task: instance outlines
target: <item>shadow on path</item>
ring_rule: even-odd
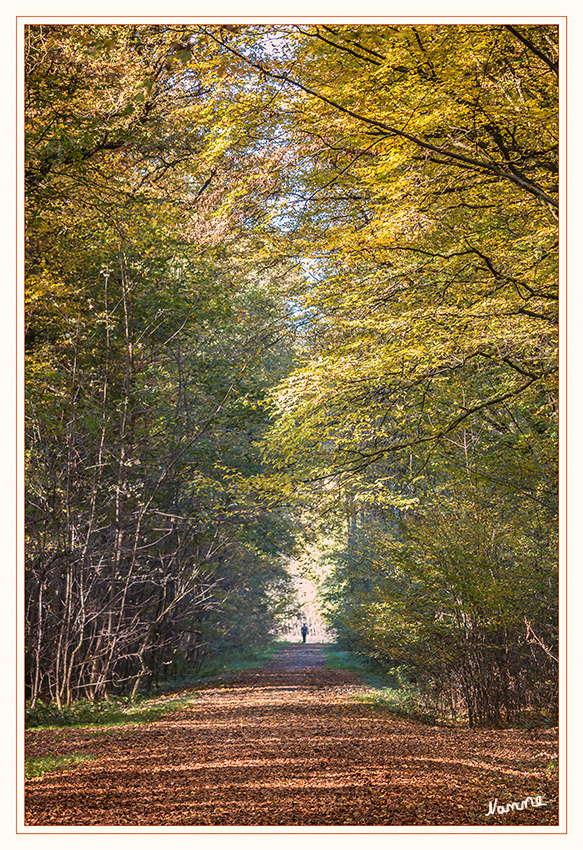
[[[27,756],[84,753],[98,757],[68,770],[45,775],[27,782],[27,825],[108,826],[153,826],[464,825],[537,826],[557,823],[554,780],[545,769],[556,750],[556,737],[551,730],[534,743],[523,732],[434,728],[417,724],[375,709],[352,698],[359,685],[353,673],[325,669],[324,645],[301,644],[280,649],[264,669],[252,671],[192,691],[192,704],[149,724],[120,726],[113,729],[30,730],[27,734]],[[540,793],[549,806],[487,817],[489,799],[507,803]]]

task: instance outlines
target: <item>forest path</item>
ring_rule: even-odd
[[[90,728],[28,731],[26,757],[80,753],[97,756],[72,768],[27,781],[27,825],[102,826],[150,826],[466,825],[557,824],[556,783],[548,765],[556,751],[556,731],[542,731],[534,741],[524,731],[439,728],[408,721],[350,698],[361,686],[352,672],[325,669],[325,646],[307,643],[280,649],[266,667],[185,692],[193,695],[191,704],[148,724],[128,724],[108,729]],[[489,800],[502,804],[520,800],[540,794],[547,806],[488,817]]]

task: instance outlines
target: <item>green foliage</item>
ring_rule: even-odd
[[[418,671],[405,665],[391,666],[390,662],[378,660],[364,653],[356,653],[334,647],[326,650],[327,661],[326,666],[332,669],[348,670],[357,674],[366,687],[353,693],[354,700],[368,704],[377,709],[387,710],[400,716],[432,724],[436,722],[435,708],[417,683]]]
[[[398,687],[400,683],[399,672],[395,667],[389,671],[382,665],[369,656],[355,652],[341,649],[339,645],[333,645],[325,648],[326,662],[326,667],[330,669],[339,669],[346,670],[356,673],[365,683],[380,686],[393,686]]]
[[[67,768],[72,767],[81,762],[95,758],[96,756],[80,754],[70,754],[65,756],[43,757],[31,758],[25,760],[25,777],[28,779],[40,777],[46,773]]]
[[[436,704],[435,713],[454,717],[463,712],[472,723],[516,722],[528,706],[557,705],[556,678],[552,660],[541,651],[536,653],[527,639],[527,622],[556,655],[557,615],[557,559],[552,536],[534,535],[530,508],[477,485],[470,491],[440,489],[438,500],[426,497],[416,509],[402,516],[367,515],[353,531],[349,547],[338,560],[330,576],[326,593],[328,615],[343,646],[368,654],[386,664],[396,660],[414,667],[420,688]]]
[[[60,706],[154,686],[178,651],[196,668],[210,655],[266,642],[274,628],[277,600],[288,592],[279,556],[293,545],[293,535],[273,500],[255,484],[263,469],[258,443],[268,423],[263,399],[285,371],[293,354],[284,299],[297,283],[293,270],[261,258],[265,241],[243,229],[234,204],[248,178],[217,140],[213,93],[221,90],[213,57],[198,50],[175,49],[188,34],[182,27],[31,26],[27,30],[27,439],[27,640],[28,688],[33,700],[54,698]],[[187,58],[196,54],[196,69]]]
[[[160,695],[153,697],[140,692],[135,698],[114,698],[109,702],[104,700],[95,702],[83,699],[59,708],[53,703],[46,704],[39,702],[32,706],[27,702],[25,717],[26,728],[95,727],[106,727],[137,723],[153,722],[168,713],[189,705],[200,696],[193,688],[212,678],[223,680],[236,675],[241,671],[255,669],[262,666],[271,659],[276,651],[285,644],[279,641],[260,648],[247,648],[240,651],[233,650],[210,656],[200,670],[196,671],[184,659],[172,663],[167,671],[166,681],[159,687]],[[188,688],[188,693],[181,694],[183,688]]]
[[[193,673],[192,669],[184,659],[173,662],[168,671],[169,688],[198,683],[211,678],[227,679],[242,671],[256,669],[270,661],[276,651],[284,646],[285,642],[275,641],[269,646],[234,649],[231,641],[225,641],[227,649],[221,653],[218,649],[208,654],[198,673]],[[249,635],[254,644],[254,635]]]
[[[432,725],[436,724],[437,718],[424,694],[417,686],[410,684],[404,684],[398,688],[379,688],[355,695],[355,699],[371,706],[376,709],[385,710],[400,716]]]
[[[302,495],[311,481],[316,502],[336,524],[337,553],[327,592],[328,613],[343,645],[386,661],[397,659],[424,672],[423,691],[435,690],[439,712],[466,715],[470,724],[515,722],[522,711],[541,703],[556,705],[557,601],[557,134],[556,28],[552,27],[458,26],[312,26],[296,28],[294,50],[266,67],[274,78],[286,80],[298,102],[289,133],[308,136],[315,144],[298,180],[302,197],[294,223],[313,277],[302,302],[313,330],[296,368],[272,393],[274,424],[266,439],[266,453]],[[535,649],[529,628],[541,639]]]
[[[122,722],[125,717],[122,704],[117,701],[110,703],[102,701],[96,703],[88,700],[81,700],[69,706],[64,706],[60,709],[53,703],[45,704],[38,701],[33,708],[28,703],[26,708],[25,721],[27,728],[33,728],[38,727],[45,728],[69,726],[98,725],[107,725],[111,723]]]
[[[195,693],[189,693],[187,697],[170,695],[153,699],[148,698],[126,699],[117,698],[109,702],[104,701],[94,702],[83,699],[59,709],[53,702],[47,705],[37,702],[33,708],[27,704],[25,722],[27,728],[94,727],[92,726],[105,727],[123,725],[130,723],[145,723],[155,721],[167,713],[188,705],[199,696]]]
[[[509,723],[525,711],[556,703],[558,438],[557,385],[557,31],[555,25],[265,25],[31,26],[27,28],[27,652],[30,694],[64,703],[156,685],[170,662],[200,669],[215,657],[266,643],[289,590],[281,556],[292,551],[299,518],[333,542],[327,600],[330,621],[345,647],[421,671],[419,689],[441,713],[466,713],[470,723]]]

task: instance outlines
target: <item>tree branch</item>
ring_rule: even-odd
[[[395,136],[406,139],[421,148],[446,157],[451,161],[492,173],[502,179],[508,180],[533,195],[539,198],[554,208],[558,208],[558,201],[548,195],[538,186],[523,176],[506,169],[495,163],[476,159],[436,146],[425,140],[385,123],[368,117],[338,103],[298,81],[290,78],[287,73],[279,73],[269,70],[263,65],[251,59],[211,33],[206,31],[210,38],[266,77],[282,81],[327,104],[334,109],[376,129],[386,136]]]
[[[511,25],[505,25],[505,28],[508,30],[532,52],[542,60],[552,70],[558,75],[558,62],[553,61],[538,48],[515,27]]]

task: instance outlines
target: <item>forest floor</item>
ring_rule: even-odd
[[[493,825],[498,827],[556,825],[558,818],[556,768],[557,730],[481,730],[423,725],[355,700],[352,695],[366,689],[353,672],[325,669],[325,646],[307,643],[280,649],[266,667],[184,691],[188,704],[152,722],[103,728],[33,729],[27,732],[26,758],[75,754],[90,755],[92,759],[27,780],[26,824],[76,826],[302,826]],[[540,795],[544,806],[488,816],[490,801],[503,805]]]

